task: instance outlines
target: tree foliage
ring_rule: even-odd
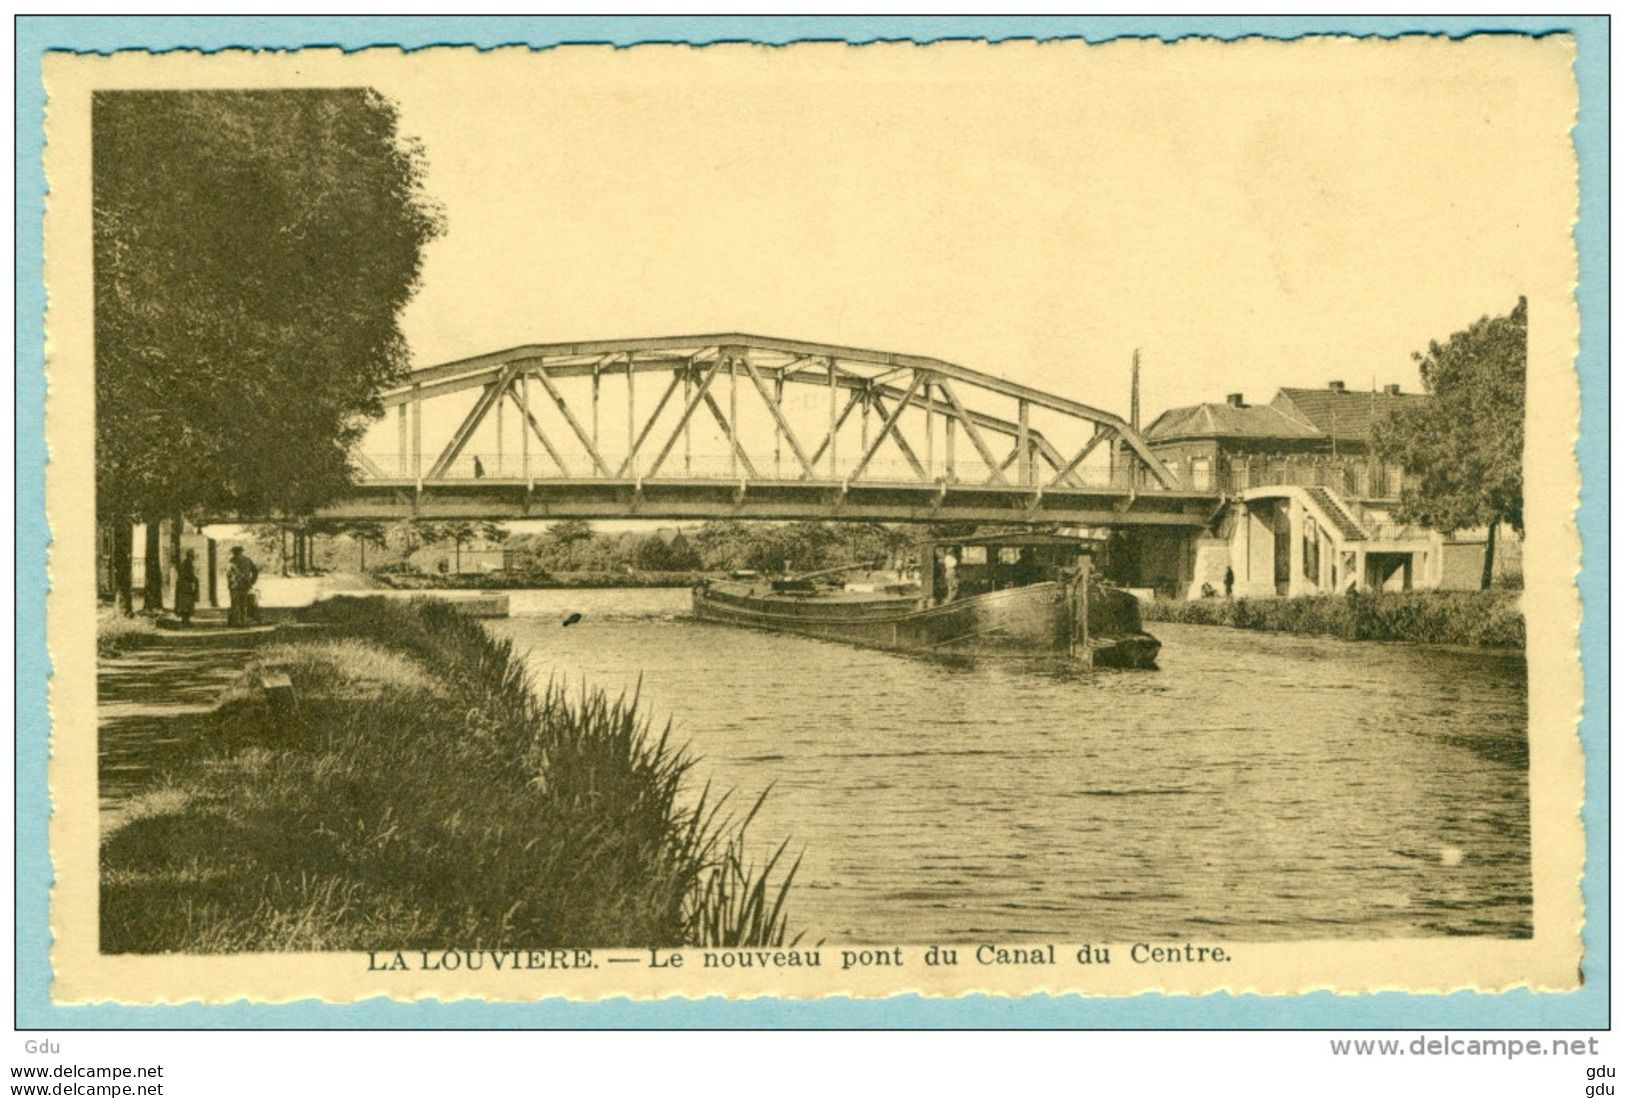
[[[434,543],[439,537],[438,527],[412,518],[405,518],[390,524],[385,531],[386,544],[397,551],[403,558],[408,557],[420,547]]]
[[[681,530],[675,532],[669,540],[658,533],[638,540],[633,556],[633,563],[639,570],[677,572],[699,570],[702,565],[701,558]]]
[[[422,193],[422,151],[399,136],[394,104],[369,89],[97,92],[92,109],[98,506],[104,520],[201,511],[302,515],[349,483],[348,450],[381,411],[378,393],[407,369],[408,353],[397,317],[418,286],[423,246],[441,230],[440,214]]]
[[[378,550],[386,548],[388,541],[388,529],[383,523],[372,520],[344,520],[334,522],[312,523],[313,529],[319,532],[347,538],[359,546],[370,546]]]
[[[516,536],[511,545],[527,566],[548,571],[621,571],[629,568],[646,571],[732,570],[741,567],[776,573],[788,563],[791,571],[808,571],[855,563],[899,559],[911,548],[917,534],[876,524],[826,523],[709,522],[689,532],[666,530],[642,534],[626,531],[615,534],[595,532],[587,522],[560,522],[553,524],[544,534]]]
[[[461,572],[461,552],[464,545],[474,540],[477,535],[477,526],[475,522],[466,520],[454,520],[439,524],[440,540],[450,541],[453,545],[456,571]]]
[[[1416,402],[1373,426],[1373,443],[1383,459],[1401,462],[1408,473],[1397,514],[1399,518],[1448,533],[1465,528],[1505,523],[1522,533],[1524,416],[1527,364],[1527,304],[1522,297],[1508,315],[1483,318],[1416,357],[1430,400]]]

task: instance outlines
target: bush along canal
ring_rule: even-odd
[[[311,608],[306,615],[327,627],[260,650],[165,776],[132,800],[102,837],[101,947],[104,952],[191,952],[543,947],[753,946],[786,943],[785,899],[797,870],[782,843],[757,865],[747,857],[746,831],[760,804],[734,806],[704,792],[691,796],[693,759],[639,713],[638,699],[535,685],[511,646],[443,605],[342,598]],[[291,689],[263,689],[284,675]]]
[[[1369,592],[1284,598],[1208,598],[1185,601],[1155,600],[1142,604],[1142,616],[1146,622],[1162,621],[1310,635],[1325,635],[1350,640],[1396,641],[1523,650],[1525,643],[1525,623],[1519,607],[1520,590],[1494,589],[1480,591]]]

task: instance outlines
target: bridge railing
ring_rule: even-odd
[[[1411,541],[1428,537],[1432,532],[1428,528],[1415,524],[1389,522],[1367,523],[1368,536],[1373,540],[1382,541]]]
[[[421,463],[425,484],[472,484],[482,481],[526,483],[571,480],[639,480],[642,468],[626,469],[617,464],[610,479],[602,476],[587,451],[559,452],[557,461],[545,454],[485,451],[463,452],[432,479],[427,476],[433,455],[425,455]],[[775,467],[770,459],[754,458],[755,476],[727,453],[713,451],[671,456],[662,466],[655,481],[713,481],[730,483],[791,484],[809,479],[822,483],[833,483],[824,468],[817,467],[818,477],[807,478],[791,456],[785,454]],[[1046,466],[1035,472],[1034,482],[1021,487],[1015,469],[1005,470],[1006,483],[1013,488],[1056,490],[1162,491],[1162,487],[1135,467],[1110,468],[1085,466],[1071,470],[1063,483],[1054,484],[1055,471]],[[988,467],[979,463],[961,463],[952,472],[938,465],[929,480],[922,480],[917,469],[904,459],[873,458],[853,484],[931,484],[988,485]],[[366,451],[354,470],[357,484],[415,482],[419,466],[409,454],[404,462],[398,452]]]
[[[1383,500],[1398,498],[1405,481],[1404,469],[1395,463],[1377,461],[1365,456],[1350,457],[1253,455],[1249,457],[1231,457],[1222,468],[1220,478],[1223,491],[1234,494],[1251,488],[1271,486],[1321,487],[1333,489],[1347,498]]]

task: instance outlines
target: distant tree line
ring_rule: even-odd
[[[324,570],[368,572],[409,560],[423,548],[449,547],[455,570],[462,571],[462,554],[466,548],[501,546],[508,538],[508,531],[499,523],[467,520],[435,522],[404,520],[394,523],[310,519],[258,525],[251,530],[261,552],[281,574],[301,575]],[[326,551],[319,554],[317,546],[322,545]]]
[[[750,569],[766,573],[811,571],[861,562],[895,563],[912,550],[916,534],[878,524],[801,522],[779,523],[715,521],[689,531],[667,529],[650,532],[600,533],[584,522],[559,522],[540,534],[514,537],[511,544],[517,566],[546,571],[724,571]]]
[[[518,572],[688,572],[751,569],[764,573],[813,571],[856,563],[899,565],[911,559],[920,540],[941,533],[965,532],[932,527],[904,528],[873,524],[802,522],[709,522],[695,529],[665,528],[643,531],[601,532],[585,521],[558,521],[539,533],[512,533],[499,524],[487,522],[403,522],[304,522],[259,526],[255,532],[261,551],[274,567],[299,574],[317,567],[316,556],[308,547],[320,539],[326,567],[358,571],[426,570],[422,550],[441,547],[449,551],[452,568],[463,571],[463,550],[502,547],[508,567]]]

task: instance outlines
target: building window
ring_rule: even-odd
[[[1211,460],[1207,457],[1192,457],[1191,462],[1191,485],[1193,489],[1202,490],[1212,488],[1212,471]]]
[[[1318,527],[1314,518],[1306,516],[1304,525],[1303,566],[1304,575],[1318,584],[1320,573],[1320,561]]]

